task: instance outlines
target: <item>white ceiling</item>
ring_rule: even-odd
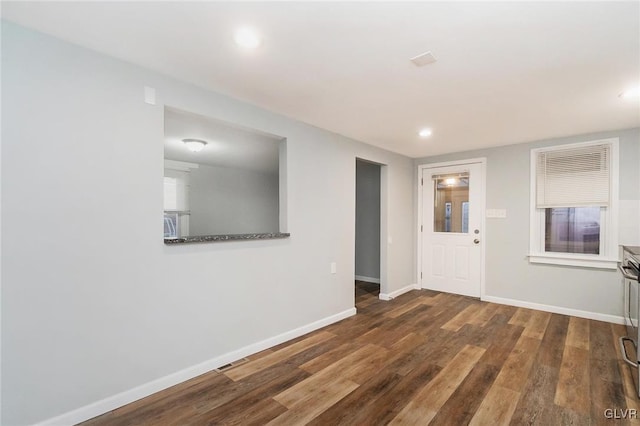
[[[254,3],[234,2],[122,2],[60,3],[2,2],[2,16],[8,20],[252,103],[314,125],[403,154],[415,157],[605,130],[640,126],[640,100],[621,100],[617,95],[629,86],[640,85],[640,2],[349,2]],[[243,51],[232,42],[234,29],[249,24],[261,32],[264,44],[256,51]],[[438,62],[418,69],[408,59],[426,51],[432,51]],[[421,140],[416,133],[423,127],[432,127],[433,137]]]
[[[164,155],[165,159],[195,163],[212,166],[232,168],[239,168],[269,174],[277,174],[279,170],[279,145],[283,138],[265,134],[236,126],[214,119],[175,109],[165,108]],[[199,139],[208,142],[201,152],[190,152],[182,141],[184,139]]]

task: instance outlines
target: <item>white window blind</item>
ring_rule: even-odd
[[[541,151],[537,153],[536,166],[536,208],[542,208],[591,206],[609,206],[610,200],[611,174],[611,145],[607,143],[595,145],[556,150]]]

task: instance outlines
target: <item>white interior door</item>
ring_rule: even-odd
[[[481,295],[481,273],[483,257],[482,252],[483,248],[482,211],[484,207],[484,197],[482,183],[483,163],[466,164],[442,167],[426,168],[422,169],[422,225],[421,229],[422,253],[421,286],[428,289],[477,297]]]

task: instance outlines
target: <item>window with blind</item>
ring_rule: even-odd
[[[583,143],[531,150],[531,235],[530,260],[534,262],[605,268],[615,268],[617,259],[617,229],[616,225],[617,193],[617,138]]]

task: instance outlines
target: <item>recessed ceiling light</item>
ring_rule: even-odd
[[[619,97],[625,99],[630,99],[640,97],[640,86],[632,88],[631,88],[619,94]]]
[[[419,131],[419,136],[425,138],[430,137],[432,134],[432,130],[428,128],[425,128]]]
[[[260,46],[262,40],[258,34],[254,29],[248,27],[239,28],[235,33],[234,39],[237,44],[243,48],[254,49]]]
[[[182,142],[186,145],[189,150],[193,152],[197,152],[202,151],[207,144],[207,142],[199,139],[183,139]]]

